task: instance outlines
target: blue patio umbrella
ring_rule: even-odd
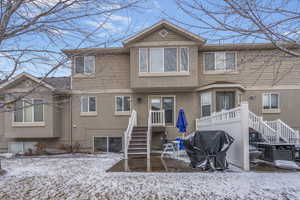
[[[181,107],[178,114],[178,118],[177,121],[176,126],[178,129],[180,133],[185,133],[187,128],[187,124],[188,125],[184,111]]]

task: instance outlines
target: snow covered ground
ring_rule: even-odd
[[[122,158],[117,154],[108,154],[106,155],[73,155],[55,156],[31,158],[23,158],[7,159],[2,161],[2,167],[9,172],[5,175],[0,177],[0,199],[73,199],[119,199],[123,200],[130,199],[211,199],[262,199],[266,200],[271,199],[300,199],[300,173],[266,173],[244,172],[228,172],[224,173],[220,172],[210,173],[106,173],[105,171]]]

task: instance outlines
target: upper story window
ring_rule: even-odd
[[[43,122],[44,120],[44,104],[43,100],[39,99],[26,99],[18,101],[17,101],[15,105],[15,108],[13,121],[16,122],[20,122],[24,123],[31,122]]]
[[[116,96],[115,99],[115,113],[118,114],[130,114],[131,108],[131,97],[129,96]]]
[[[204,53],[204,66],[205,72],[218,72],[235,71],[236,69],[236,53],[234,52],[207,52],[209,53]]]
[[[279,108],[279,94],[277,93],[264,93],[263,96],[263,109],[266,110],[274,109],[278,110]]]
[[[95,56],[77,56],[74,58],[75,68],[75,73],[81,73],[90,74],[95,72]]]
[[[183,47],[185,48],[175,48],[171,47],[169,48],[140,48],[139,51],[139,72],[151,72],[155,73],[164,72],[188,72],[189,70],[189,48]]]
[[[81,96],[81,113],[84,114],[84,113],[89,114],[95,114],[97,111],[96,101],[96,97],[94,96]]]

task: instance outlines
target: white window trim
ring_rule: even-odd
[[[174,99],[174,106],[173,108],[174,110],[173,125],[165,125],[165,127],[176,127],[176,95],[149,95],[148,98],[148,112],[150,111],[151,107],[151,103],[150,99],[153,98],[160,98],[161,104],[161,108],[160,108],[162,111],[162,103],[163,97],[173,97]]]
[[[132,106],[132,100],[131,96],[127,95],[118,95],[120,96],[115,96],[115,115],[129,115],[131,114]],[[120,97],[123,99],[121,100],[124,101],[124,97],[129,97],[130,105],[130,110],[128,111],[124,111],[124,102],[123,101],[122,109],[123,111],[117,111],[117,98]]]
[[[200,96],[201,111],[200,115],[201,113],[201,117],[203,117],[202,107],[208,105],[210,105],[210,116],[212,113],[212,106],[213,102],[211,101],[213,101],[212,92],[203,92],[205,93],[201,93]],[[202,95],[205,94],[209,94],[210,95],[210,99],[211,103],[209,104],[203,104],[202,99]]]
[[[74,69],[74,75],[80,76],[80,74],[87,75],[93,75],[95,74],[96,60],[96,56],[94,55],[88,55],[88,56],[92,56],[94,57],[94,61],[93,72],[89,73],[85,72],[85,67],[86,69],[85,64],[85,59],[87,56],[75,56],[73,57]],[[83,73],[77,73],[76,70],[76,58],[78,57],[83,57],[84,59],[84,63],[83,61],[84,66]]]
[[[143,48],[139,48],[139,61],[138,65],[139,75],[140,77],[157,76],[189,76],[190,74],[190,57],[189,59],[190,48],[185,46],[181,46],[183,47],[157,47]],[[172,72],[165,72],[164,61],[164,52],[166,48],[176,48],[177,53],[176,64],[176,71]],[[163,66],[163,71],[161,72],[150,72],[151,68],[151,54],[150,49],[163,49],[163,56],[162,54],[163,60],[162,59]],[[141,72],[140,67],[140,49],[147,49],[148,55],[147,68],[147,72]],[[188,59],[187,57],[188,63],[188,70],[186,71],[181,71],[181,48],[187,48],[188,50],[188,55],[187,53]]]
[[[280,107],[280,93],[276,92],[265,92],[267,93],[262,93],[262,113],[267,114],[274,114],[279,113],[281,112]],[[278,95],[278,108],[277,108],[273,109],[275,108],[265,109],[264,106],[264,95],[272,95],[270,94],[274,94]],[[268,103],[270,103],[269,101]]]
[[[96,153],[101,151],[95,151],[95,138],[107,138],[107,142],[106,146],[107,144],[107,149],[106,153],[109,153],[109,137],[120,137],[122,141],[122,145],[120,153],[121,152],[125,149],[122,148],[124,147],[123,144],[124,140],[123,142],[123,137],[121,136],[92,136],[93,152]]]
[[[203,74],[237,74],[239,73],[237,69],[238,68],[237,65],[237,52],[235,51],[222,51],[220,52],[203,52],[203,57],[202,61],[203,67]],[[225,55],[225,59],[226,57],[226,53],[234,53],[235,55],[235,66],[233,70],[216,70],[216,53],[224,53]],[[206,70],[205,63],[205,54],[209,54],[207,53],[214,53],[214,70]],[[225,64],[226,66],[226,63]]]
[[[92,96],[84,95],[80,97],[80,116],[94,116],[98,115],[98,110],[97,103],[98,99],[97,101],[97,96]],[[82,98],[84,97],[88,97],[88,112],[82,112],[83,108],[82,110]],[[89,104],[90,104],[89,102],[91,97],[95,97],[95,107],[96,111],[90,111]]]
[[[43,105],[43,121],[37,122],[34,121],[34,100],[39,100],[44,101],[43,99],[39,98],[33,98],[31,99],[22,99],[22,110],[23,110],[22,114],[23,114],[22,118],[23,122],[15,122],[14,120],[14,116],[16,111],[13,112],[12,117],[12,126],[15,127],[33,127],[37,126],[38,127],[45,126],[45,104],[41,104]],[[24,114],[25,116],[24,107],[24,101],[31,101],[32,115],[32,121],[30,122],[24,122]]]

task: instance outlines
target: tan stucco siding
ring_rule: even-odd
[[[81,144],[82,148],[88,149],[92,150],[92,142],[93,136],[123,136],[123,133],[127,127],[128,123],[129,115],[121,116],[115,114],[115,96],[121,95],[123,94],[82,94],[84,95],[93,96],[97,97],[97,116],[81,116],[80,111],[80,95],[74,95],[72,99],[73,103],[73,112],[72,110],[73,116],[73,141]]]
[[[79,77],[73,76],[72,81],[72,90],[86,90],[109,89],[121,89],[130,87],[129,78],[130,74],[129,63],[129,54],[119,54],[117,55],[97,55],[95,62],[95,74],[85,77]]]
[[[149,96],[174,96],[175,98],[175,109],[174,122],[174,126],[169,126],[165,129],[168,133],[168,138],[170,139],[174,139],[179,136],[179,135],[178,131],[176,127],[177,115],[180,108],[184,108],[188,123],[188,132],[194,131],[195,127],[195,119],[199,116],[200,112],[199,106],[200,104],[199,97],[197,92],[177,92],[169,93],[171,92],[164,93],[160,92],[162,93],[150,93],[146,94],[138,93],[134,95],[136,97],[133,99],[134,107],[137,111],[138,119],[138,125],[141,126],[147,126],[148,115],[149,101]],[[139,103],[136,98],[141,98],[141,102]]]

